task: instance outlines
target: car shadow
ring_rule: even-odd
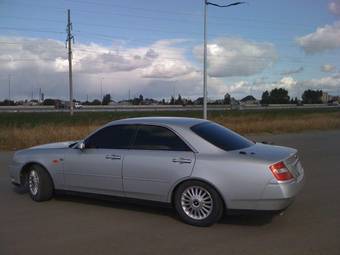
[[[23,195],[24,194],[28,194],[28,189],[27,187],[23,187],[19,185],[11,185],[12,190],[17,194]]]
[[[263,213],[263,214],[256,212],[246,212],[248,213],[244,213],[229,215],[224,216],[219,222],[221,224],[231,225],[250,226],[260,226],[270,224],[275,216],[275,214],[269,213]]]
[[[96,195],[89,194],[91,195],[66,194],[62,193],[54,195],[54,199],[58,201],[67,202],[77,203],[91,205],[106,207],[117,209],[129,210],[133,211],[153,214],[170,216],[171,217],[177,217],[175,213],[170,205],[164,203],[152,202],[142,200],[126,198],[106,196]]]
[[[54,199],[58,201],[85,204],[99,206],[132,211],[150,214],[161,215],[170,217],[179,221],[180,220],[174,208],[169,204],[156,202],[152,202],[143,200],[117,197],[105,196],[77,194],[73,194],[73,192],[69,194],[61,193],[55,195]],[[261,213],[252,211],[242,212],[234,212],[231,214],[224,215],[220,221],[216,224],[234,225],[247,226],[259,226],[269,224],[272,220],[275,215],[271,213]]]

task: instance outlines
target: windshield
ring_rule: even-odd
[[[238,150],[246,148],[251,146],[255,143],[238,134],[222,126],[215,123],[209,122],[205,122],[191,127],[191,130],[198,135],[207,141],[223,150],[227,151]]]

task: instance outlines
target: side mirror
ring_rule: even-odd
[[[82,151],[85,149],[85,143],[84,142],[80,142],[78,145],[78,149]]]

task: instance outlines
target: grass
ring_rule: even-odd
[[[10,150],[23,148],[39,144],[69,140],[75,140],[83,138],[89,133],[105,123],[113,120],[132,117],[155,116],[175,116],[192,117],[201,118],[201,112],[196,111],[194,112],[100,112],[77,113],[72,118],[66,113],[0,113],[0,150]],[[319,130],[340,129],[340,109],[287,109],[283,110],[249,111],[213,111],[209,113],[209,119],[219,123],[242,134],[300,132],[308,130]]]

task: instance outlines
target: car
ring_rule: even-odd
[[[339,104],[339,102],[335,100],[331,101],[333,100],[329,101],[328,101],[327,105],[330,106],[338,106]]]
[[[172,205],[176,210],[180,218],[186,223],[198,226],[208,226],[218,221],[226,212],[237,210],[282,211],[291,204],[303,185],[304,171],[296,149],[254,142],[216,123],[206,120],[191,118],[167,117],[146,117],[117,120],[109,123],[90,134],[84,140],[48,144],[17,151],[14,155],[9,167],[11,180],[15,184],[27,189],[33,201],[45,201],[51,199],[55,191],[70,191],[154,201]]]
[[[296,104],[296,106],[303,106],[304,105],[303,102],[304,101],[298,100]]]
[[[77,102],[75,102],[74,107],[76,109],[82,109],[83,107],[83,105],[81,103]]]

